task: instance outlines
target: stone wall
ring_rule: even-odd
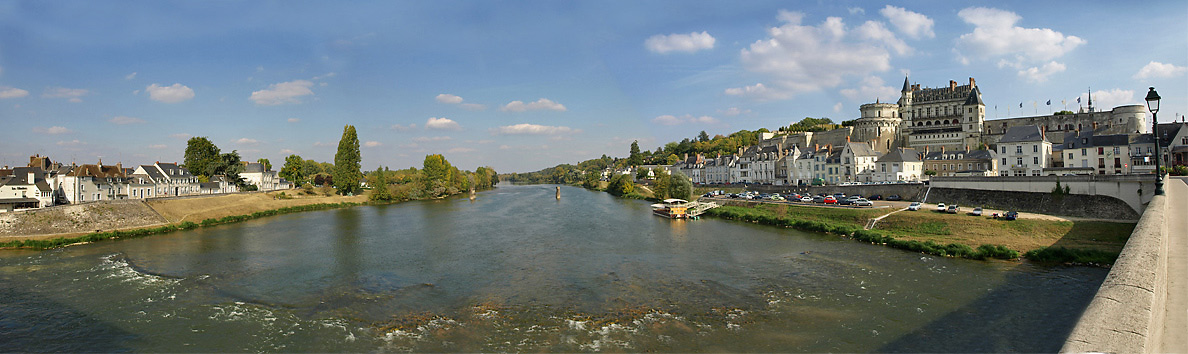
[[[1086,175],[1084,176],[1030,176],[970,177],[932,177],[930,184],[935,188],[940,187],[949,188],[1046,193],[1050,193],[1059,181],[1062,187],[1067,186],[1072,195],[1097,195],[1113,197],[1125,202],[1134,212],[1139,213],[1144,209],[1144,204],[1154,196],[1154,175]]]
[[[980,207],[1054,215],[1117,220],[1138,220],[1140,215],[1122,200],[1105,195],[1084,195],[1076,194],[1056,196],[1051,193],[965,189],[932,187],[925,202],[936,203],[957,204],[967,208]]]
[[[49,234],[81,232],[92,232],[98,230],[109,231],[115,229],[153,225],[166,222],[164,218],[151,209],[142,200],[120,200],[116,201],[105,201],[66,205],[9,213],[0,213],[0,236],[25,236]]]
[[[1158,351],[1161,332],[1158,327],[1166,311],[1163,305],[1166,299],[1168,240],[1166,196],[1157,196],[1151,201],[1111,270],[1074,328],[1060,352],[1071,353],[1103,352],[1110,353],[1148,353]]]

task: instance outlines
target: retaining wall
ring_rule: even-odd
[[[1037,213],[1042,214],[1120,220],[1138,220],[1140,215],[1127,203],[1111,196],[1074,194],[1057,196],[1050,193],[986,190],[972,189],[942,188],[932,187],[926,202],[951,204],[955,203],[967,208],[980,207]]]
[[[1106,352],[1111,353],[1142,353],[1155,352],[1162,338],[1160,326],[1163,322],[1166,298],[1168,241],[1166,196],[1157,196],[1152,199],[1117,260],[1093,299],[1084,312],[1060,351],[1066,353]]]

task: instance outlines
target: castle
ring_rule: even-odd
[[[986,120],[986,106],[974,79],[969,77],[968,84],[960,85],[952,79],[947,87],[930,88],[914,85],[905,77],[900,99],[895,103],[876,102],[860,105],[861,116],[854,123],[851,141],[870,143],[877,151],[885,153],[896,148],[909,147],[922,151],[943,149],[966,150],[994,146],[1011,127],[1037,126],[1053,144],[1061,144],[1065,133],[1091,130],[1098,135],[1125,134],[1129,135],[1150,133],[1150,128],[1146,121],[1147,109],[1140,105],[1129,105],[1116,107],[1109,111],[1094,111],[1090,97],[1088,110],[1074,113]]]

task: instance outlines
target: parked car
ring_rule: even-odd
[[[826,197],[818,195],[818,196],[813,197],[811,201],[817,203],[824,203],[824,201]]]
[[[880,194],[876,194],[876,195],[871,196],[867,199],[872,200],[883,200],[883,198]]]
[[[809,196],[803,196],[798,199],[802,202],[813,202],[814,200],[814,198]]]
[[[960,211],[960,207],[956,204],[952,204],[947,206],[946,212],[952,214],[956,214]]]
[[[941,212],[945,212],[946,210],[946,205],[943,203],[939,203],[938,202],[936,211]]]
[[[1004,214],[1004,218],[1007,220],[1016,220],[1018,217],[1018,213],[1014,211],[1009,211]]]
[[[839,201],[837,199],[832,196],[827,196],[823,198],[823,203],[828,204],[835,204]]]
[[[908,206],[908,210],[913,211],[918,211],[922,205],[920,202],[913,202]]]
[[[873,202],[869,200],[864,198],[861,198],[853,202],[854,205],[859,206],[873,206]]]
[[[898,201],[902,200],[902,197],[898,195],[891,195],[887,197],[886,200],[891,201]]]
[[[971,213],[971,215],[976,216],[982,216],[983,212],[983,208],[981,207],[976,207]]]

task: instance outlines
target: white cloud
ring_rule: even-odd
[[[456,122],[450,119],[446,118],[442,118],[430,117],[425,124],[426,129],[451,130],[461,130],[461,126]]]
[[[58,141],[55,145],[62,146],[75,146],[84,145],[88,144],[77,139],[75,139],[71,141]]]
[[[1134,90],[1111,89],[1113,90],[1100,90],[1092,92],[1093,104],[1096,110],[1109,110],[1118,106],[1135,104],[1146,105],[1141,99],[1136,99]],[[1088,94],[1083,92],[1080,96],[1082,102],[1088,103]]]
[[[73,131],[61,126],[54,126],[49,128],[39,127],[32,128],[35,133],[55,135],[69,133]]]
[[[399,132],[403,132],[415,129],[416,125],[416,124],[403,125],[399,124],[395,124],[391,126],[391,129]]]
[[[863,8],[859,7],[851,7],[847,9],[850,14],[852,15],[856,15],[865,14],[865,10]]]
[[[860,86],[857,88],[841,89],[840,93],[853,101],[868,103],[880,100],[883,102],[893,102],[897,100],[900,95],[899,89],[890,86],[886,86],[884,80],[875,76],[867,76],[860,82]]]
[[[833,106],[833,111],[836,113],[841,112],[844,107],[844,106],[840,101]]]
[[[363,144],[366,147],[378,147],[383,145],[382,143],[375,141],[368,141]]]
[[[270,85],[268,89],[264,90],[256,91],[251,94],[250,99],[259,105],[269,105],[294,104],[301,103],[299,98],[303,96],[313,95],[315,93],[310,89],[313,85],[312,82],[305,80],[294,80],[294,81],[279,83]]]
[[[241,138],[235,141],[237,144],[246,145],[253,145],[258,144],[258,140],[254,139],[246,138]]]
[[[1046,82],[1051,75],[1057,73],[1065,71],[1066,68],[1064,64],[1054,61],[1052,61],[1039,67],[1032,67],[1018,71],[1018,76],[1022,77],[1032,83],[1039,83]]]
[[[462,103],[460,106],[464,109],[474,111],[478,111],[485,110],[486,106],[482,104],[468,103]]]
[[[830,17],[816,26],[800,24],[805,14],[781,10],[777,17],[783,22],[780,26],[767,29],[769,37],[752,43],[748,48],[741,50],[740,58],[744,68],[753,73],[770,78],[770,82],[726,90],[725,94],[746,96],[762,100],[785,99],[801,93],[812,92],[841,85],[847,77],[862,77],[891,69],[890,60],[893,54],[902,55],[912,52],[912,48],[903,43],[880,22],[870,21],[849,32],[840,17]]]
[[[192,135],[185,133],[177,133],[175,134],[171,134],[170,137],[181,140],[188,140]]]
[[[443,94],[436,95],[436,101],[441,103],[452,104],[459,104],[463,102],[463,98],[462,97],[450,94]]]
[[[737,107],[731,107],[725,110],[718,110],[718,112],[726,116],[737,116],[743,114],[749,114],[753,111],[749,109],[741,109]]]
[[[471,148],[460,147],[457,147],[447,150],[448,153],[467,153],[476,151],[475,149]]]
[[[167,103],[178,103],[192,99],[195,95],[194,91],[189,87],[176,83],[170,86],[160,86],[154,83],[146,87],[145,91],[149,94],[151,99],[157,101]]]
[[[418,142],[432,142],[445,141],[452,140],[452,138],[447,136],[438,136],[434,137],[418,137],[413,139],[413,141]]]
[[[284,154],[294,154],[298,153],[294,150],[290,149],[281,149],[279,152],[279,153]]]
[[[704,31],[700,33],[695,32],[686,34],[655,35],[645,40],[645,44],[646,48],[655,53],[664,54],[675,51],[679,52],[692,53],[700,50],[713,49],[716,39]]]
[[[569,127],[561,126],[549,126],[533,124],[516,124],[492,129],[492,132],[497,134],[514,135],[547,135],[562,134],[577,133],[581,131]]]
[[[1188,71],[1188,67],[1178,66],[1171,64],[1167,64],[1151,61],[1134,75],[1133,78],[1137,79],[1160,78],[1173,78],[1184,74]],[[4,98],[2,92],[0,92],[0,98]]]
[[[541,98],[534,102],[526,103],[518,100],[510,102],[500,109],[504,111],[515,112],[521,112],[529,110],[542,110],[565,111],[568,109],[563,105],[545,98]]]
[[[167,148],[167,145],[163,144],[155,144],[153,145],[149,145],[148,148],[153,149],[158,149],[158,150]]]
[[[19,98],[27,96],[29,92],[25,90],[17,88],[9,87],[4,87],[0,86],[0,99]]]
[[[1067,36],[1049,28],[1025,28],[1014,25],[1022,18],[1013,12],[981,7],[972,7],[961,10],[958,14],[966,23],[974,25],[973,31],[959,37],[954,52],[962,63],[968,64],[971,58],[982,58],[986,60],[998,60],[999,67],[1009,66],[1020,70],[1026,66],[1049,62],[1086,43],[1086,41],[1076,36]]]
[[[138,73],[136,72],[134,72],[125,76],[125,80],[130,80],[134,79],[137,75]]]
[[[927,38],[934,38],[935,34],[933,30],[934,21],[925,15],[890,5],[886,5],[880,12],[898,31],[914,39]]]
[[[289,118],[288,117],[287,122],[292,123],[297,123],[301,121],[301,119],[297,118]]]
[[[687,114],[682,116],[664,115],[659,116],[653,119],[654,123],[665,125],[694,124],[716,124],[720,122],[717,119],[709,116],[703,116],[697,117]]]
[[[141,119],[133,117],[123,116],[117,116],[107,121],[111,123],[119,125],[123,125],[140,123],[144,123],[145,121]]]
[[[42,95],[43,98],[68,98],[69,102],[77,103],[82,102],[81,97],[89,94],[91,92],[86,89],[74,89],[59,87],[55,87],[49,88]]]

